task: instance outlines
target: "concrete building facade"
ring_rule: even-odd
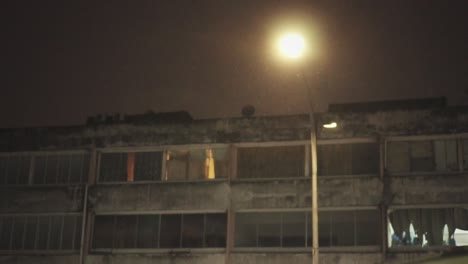
[[[263,263],[311,263],[310,126],[307,115],[198,120],[180,122],[95,122],[86,126],[0,130],[0,263],[68,263],[73,264],[116,263],[214,263],[218,264]],[[318,184],[320,263],[415,263],[422,260],[435,258],[468,245],[468,110],[462,107],[440,107],[429,109],[395,110],[357,112],[341,111],[318,114]],[[321,126],[332,120],[338,124],[338,128],[326,129]]]

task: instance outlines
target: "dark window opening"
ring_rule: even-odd
[[[0,156],[0,185],[28,184],[29,173],[31,160],[31,156],[23,155],[9,155],[5,156]]]
[[[358,143],[354,144],[341,144],[319,145],[317,150],[318,160],[318,175],[354,175],[373,174],[377,174],[379,170],[379,148],[377,143]]]
[[[97,249],[126,248],[163,248],[167,249],[176,248],[210,248],[225,247],[226,231],[226,214],[164,214],[160,215],[134,215],[96,216],[95,221],[92,248]]]
[[[52,250],[58,250],[75,251],[79,249],[80,245],[79,243],[81,235],[81,215],[28,215],[26,216],[0,216],[0,250],[20,251],[29,250],[43,251]]]
[[[163,153],[159,151],[160,152],[139,152],[117,153],[101,153],[99,182],[122,182],[145,181],[161,181],[162,161]]]
[[[451,171],[458,171],[458,160],[456,140],[436,140],[434,141],[403,141],[389,142],[387,154],[387,167],[390,172],[412,172]]]
[[[238,148],[238,178],[271,178],[294,177],[305,177],[305,146],[301,145],[299,146],[264,147],[258,147]]]

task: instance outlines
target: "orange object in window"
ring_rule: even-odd
[[[134,180],[134,175],[135,157],[135,153],[133,152],[127,154],[127,182],[133,182]]]

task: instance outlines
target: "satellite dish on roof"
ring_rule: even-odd
[[[243,117],[248,118],[252,117],[255,113],[255,107],[249,104],[243,107],[241,112]]]

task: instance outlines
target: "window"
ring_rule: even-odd
[[[228,178],[229,159],[229,153],[228,148],[209,148],[211,149],[168,150],[166,154],[166,170],[164,180],[197,180],[205,179]]]
[[[90,157],[88,153],[58,153],[34,154],[15,154],[0,156],[0,184],[74,184],[83,183],[87,181],[89,170],[89,165]]]
[[[15,155],[4,155],[0,156],[0,185],[23,184],[28,184],[29,173],[31,161],[31,155]]]
[[[85,153],[71,154],[58,154],[52,154],[36,155],[34,158],[34,163],[33,184],[54,184],[77,183],[82,183],[87,181],[89,170],[89,155]]]
[[[293,177],[304,177],[305,173],[305,152],[306,150],[304,145],[298,146],[263,147],[247,147],[238,149],[238,178],[270,178]]]
[[[184,248],[216,248],[225,247],[226,243],[226,214],[222,213],[212,213],[208,214],[172,214],[150,215],[114,215],[96,216],[94,226],[93,249],[130,249],[159,248],[163,249]]]
[[[99,182],[122,182],[145,181],[160,181],[161,179],[162,162],[163,152],[159,151],[157,152],[139,152],[117,153],[101,153]]]
[[[304,212],[271,212],[265,213],[237,213],[236,218],[235,241],[235,247],[311,247],[312,242],[311,221],[311,214]],[[379,231],[378,227],[379,215],[377,210],[356,210],[352,211],[324,211],[319,213],[319,246],[324,247],[347,246],[371,246],[379,244]]]
[[[395,248],[405,246],[421,247],[434,246],[462,246],[466,244],[465,237],[459,235],[464,231],[468,231],[468,210],[464,208],[438,208],[436,209],[399,209],[392,211],[389,215],[388,229],[389,243],[389,247]]]
[[[462,141],[463,147],[463,162],[464,170],[468,170],[468,139],[467,141],[466,139]]]
[[[318,145],[317,153],[318,159],[318,175],[351,175],[374,174],[378,174],[379,170],[379,147],[377,143],[357,143],[353,144],[334,144]]]
[[[428,141],[399,141],[389,142],[388,147],[387,167],[390,172],[419,172],[442,171],[458,171],[457,148],[456,140],[438,140]]]
[[[31,250],[38,251],[59,250],[74,251],[78,250],[80,246],[81,230],[81,215],[75,214],[59,215],[56,214],[52,215],[4,215],[0,216],[0,250],[17,251],[22,251]]]

